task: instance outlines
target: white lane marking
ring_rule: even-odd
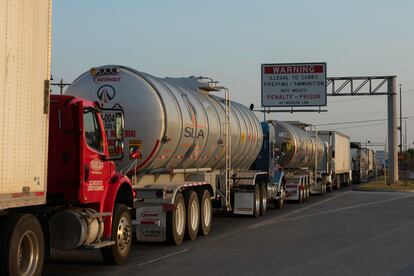
[[[185,253],[189,251],[189,248],[184,248],[184,249],[174,252],[157,257],[134,265],[129,266],[124,272],[132,270],[135,268],[150,264],[160,261],[164,259],[178,255]]]
[[[336,199],[340,197],[344,196],[352,192],[353,191],[347,191],[336,195],[322,200],[316,203],[303,207],[299,209],[290,211],[283,215],[273,218],[267,219],[261,222],[252,225],[249,223],[245,223],[249,225],[246,226],[215,237],[210,240],[213,242],[219,240],[225,239],[229,237],[233,237],[238,234],[247,230],[257,228],[278,222],[284,220],[285,218],[304,211],[322,204]]]
[[[275,218],[268,219],[253,225],[249,225],[246,229],[253,229],[258,228],[284,220],[289,217],[296,214],[307,210],[338,198],[349,194],[354,191],[348,191],[323,200],[318,202],[299,209],[298,210],[294,210],[283,215]]]

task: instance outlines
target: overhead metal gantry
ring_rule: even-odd
[[[398,182],[398,168],[397,131],[397,106],[396,101],[397,89],[396,76],[354,76],[352,77],[327,77],[327,96],[378,96],[383,95],[387,96],[387,102],[388,140],[388,150],[389,172],[387,176],[387,184]],[[327,110],[319,108],[317,109],[294,109],[292,107],[287,109],[280,108],[276,109],[266,108],[255,110],[263,113],[284,112],[327,112]]]

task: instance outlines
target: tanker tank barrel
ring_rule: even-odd
[[[230,102],[229,90],[210,77],[160,78],[121,65],[104,65],[84,73],[74,81],[65,93],[80,96],[93,101],[98,101],[105,108],[116,106],[122,107],[125,116],[124,157],[116,162],[120,168],[130,168],[128,174],[139,174],[160,168],[189,169],[199,167],[214,170],[247,170],[255,160],[260,151],[263,139],[261,126],[258,119],[248,107],[235,102]],[[109,116],[105,121],[105,127],[110,132],[114,125]],[[130,153],[137,153],[136,166],[131,167],[131,162],[134,158]],[[220,97],[213,92],[224,91],[226,97]],[[109,140],[111,146],[113,141]]]

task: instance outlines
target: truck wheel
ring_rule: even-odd
[[[302,200],[303,198],[303,203],[307,202],[307,188],[306,184],[303,188],[303,197]]]
[[[285,192],[283,187],[281,187],[280,193],[280,197],[277,199],[273,201],[275,206],[275,208],[280,209],[282,209],[284,207],[285,197]]]
[[[253,205],[254,203],[253,210],[253,215],[254,217],[258,217],[260,214],[261,199],[260,192],[260,188],[258,184],[256,184],[254,188],[254,200]]]
[[[260,198],[260,213],[262,216],[266,215],[267,207],[267,187],[266,183],[262,183],[261,185],[260,183],[260,191],[261,189]]]
[[[200,207],[198,199],[198,197],[195,191],[189,191],[185,196],[186,207],[187,213],[187,224],[186,231],[185,235],[186,239],[195,240],[197,237],[200,221]]]
[[[198,197],[200,204],[200,221],[199,234],[204,236],[208,235],[211,229],[212,225],[212,206],[211,202],[210,193],[206,190],[202,190],[198,193]]]
[[[331,183],[329,183],[327,187],[327,192],[333,192],[333,184]]]
[[[4,230],[2,238],[1,259],[2,263],[1,270],[1,275],[40,275],[43,267],[44,255],[44,240],[42,228],[36,217],[30,214],[18,214],[8,220]]]
[[[174,202],[174,207],[172,211],[167,213],[167,242],[171,244],[180,245],[184,239],[186,220],[186,211],[184,199],[181,193],[177,193]]]
[[[132,240],[132,225],[131,216],[127,207],[123,204],[116,204],[114,208],[112,225],[112,229],[111,240],[115,241],[115,244],[111,246],[102,248],[101,251],[105,264],[121,264],[125,262],[129,254],[131,248]]]

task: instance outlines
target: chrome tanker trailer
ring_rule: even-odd
[[[239,214],[258,216],[265,213],[267,199],[274,197],[265,180],[266,172],[249,169],[262,148],[262,130],[259,122],[253,113],[243,105],[230,101],[227,89],[210,80],[201,77],[177,78],[159,78],[122,66],[104,66],[94,68],[80,76],[71,84],[66,93],[73,95],[78,95],[99,102],[103,108],[121,108],[125,115],[125,131],[124,136],[125,152],[117,163],[132,180],[137,197],[135,219],[137,239],[141,241],[162,241],[167,240],[179,245],[185,236],[190,239],[195,239],[197,234],[208,235],[212,224],[212,206]],[[114,137],[114,120],[109,114],[104,119],[109,136]],[[218,92],[224,92],[225,98],[217,97]],[[112,144],[115,149],[115,139]]]
[[[279,170],[284,172],[286,181],[285,187],[288,200],[306,201],[309,197],[310,193],[326,194],[326,188],[330,186],[330,170],[329,166],[330,162],[328,154],[329,150],[329,144],[324,142],[317,136],[317,132],[304,130],[310,125],[296,122],[269,121],[274,127],[276,141],[275,150],[278,157]]]

